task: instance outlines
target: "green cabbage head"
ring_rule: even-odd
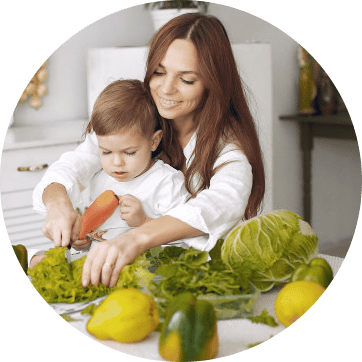
[[[226,265],[235,272],[244,274],[257,289],[264,291],[269,291],[272,287],[286,284],[289,280],[294,269],[302,263],[307,263],[318,254],[318,239],[315,233],[309,224],[301,219],[301,217],[291,211],[285,210],[278,210],[255,217],[240,224],[230,231],[225,238],[221,250],[221,258]]]

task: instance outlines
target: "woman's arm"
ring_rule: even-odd
[[[100,282],[105,285],[112,287],[116,284],[120,273],[123,267],[131,262],[147,250],[153,247],[166,244],[169,242],[178,240],[184,238],[190,238],[203,235],[203,232],[192,227],[186,223],[178,219],[168,216],[163,216],[152,220],[112,240],[102,243],[96,244],[91,250],[86,259],[83,268],[82,281],[83,287],[89,284],[96,285]]]
[[[216,167],[224,163],[212,178],[209,188],[202,191],[197,196],[186,203],[175,207],[162,217],[151,221],[144,225],[106,243],[97,244],[88,255],[83,268],[83,285],[103,283],[110,286],[114,286],[123,267],[148,249],[156,246],[165,244],[182,239],[190,247],[208,251],[212,249],[218,239],[224,235],[243,218],[245,209],[248,201],[252,185],[252,174],[251,167],[245,156],[239,151],[232,148],[226,148],[222,156],[218,160]],[[207,234],[199,243],[197,237]]]
[[[253,182],[252,169],[247,159],[243,153],[231,145],[227,145],[214,166],[217,170],[211,179],[209,188],[199,192],[195,198],[190,199],[187,203],[176,206],[164,214],[181,220],[193,227],[204,232],[208,236],[203,238],[193,238],[182,242],[195,249],[209,251],[214,247],[218,239],[222,238],[229,231],[244,218],[244,214],[249,198]]]

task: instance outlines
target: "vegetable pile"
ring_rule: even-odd
[[[28,271],[34,286],[48,303],[61,302],[72,303],[93,300],[121,288],[134,288],[146,291],[154,297],[169,301],[181,293],[189,292],[197,296],[230,296],[244,294],[252,294],[254,288],[263,291],[269,290],[274,286],[283,285],[289,282],[294,270],[300,265],[309,263],[318,251],[317,243],[318,239],[311,227],[292,211],[278,210],[254,218],[240,224],[231,231],[224,240],[220,239],[209,253],[192,249],[185,249],[176,246],[160,247],[151,249],[123,268],[116,286],[111,289],[101,284],[94,286],[90,285],[85,288],[81,285],[81,274],[85,257],[68,264],[65,255],[65,248],[55,248],[46,252],[47,256],[32,270]]]
[[[221,257],[224,263],[232,270],[236,273],[240,273],[252,283],[255,287],[261,291],[267,291],[276,286],[283,285],[288,282],[295,268],[303,263],[308,263],[318,252],[318,238],[309,224],[301,219],[301,217],[291,211],[285,210],[278,210],[273,212],[255,217],[243,223],[236,227],[226,236],[221,249]]]
[[[81,277],[83,265],[86,257],[76,260],[69,264],[65,256],[66,248],[54,248],[45,252],[47,256],[37,265],[32,270],[28,268],[28,275],[31,276],[32,283],[36,289],[48,303],[72,303],[90,301],[109,294],[115,290],[126,287],[142,288],[153,279],[154,275],[148,271],[149,263],[143,255],[130,264],[125,266],[120,274],[117,284],[113,288],[109,288],[102,284],[97,286],[89,285],[84,288],[81,283]]]
[[[225,266],[221,260],[221,239],[210,254],[213,259],[208,262],[208,253],[192,249],[185,249],[176,246],[154,249],[143,254],[130,264],[125,266],[120,273],[119,279],[115,287],[109,288],[101,284],[97,286],[89,285],[85,288],[81,285],[81,275],[84,262],[86,257],[76,260],[69,264],[65,256],[65,248],[54,248],[45,252],[47,256],[36,266],[27,272],[32,278],[32,283],[37,290],[48,303],[73,303],[93,300],[109,294],[113,291],[122,288],[134,288],[147,291],[154,297],[170,300],[182,292],[187,291],[199,295],[232,295],[249,293],[251,289],[249,282],[240,274],[235,274]]]
[[[159,276],[148,286],[152,295],[170,300],[182,292],[190,292],[197,296],[210,294],[215,295],[227,295],[246,294],[251,292],[251,286],[247,279],[240,273],[235,273],[226,266],[221,259],[221,250],[222,240],[219,241],[210,253],[211,260],[208,260],[209,256],[208,252],[191,249],[185,249],[175,246],[165,247],[158,255],[151,257],[148,253],[148,259],[153,267],[157,267],[154,273]]]

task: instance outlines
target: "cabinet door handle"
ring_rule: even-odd
[[[25,171],[30,172],[40,171],[46,169],[48,166],[48,164],[44,164],[42,165],[31,166],[25,167],[19,167],[18,166],[17,171],[21,172]]]

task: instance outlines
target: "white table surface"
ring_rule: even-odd
[[[222,320],[218,321],[219,350],[216,358],[228,356],[242,351],[248,349],[248,345],[264,341],[286,329],[280,324],[276,327],[271,327],[264,324],[254,323],[246,319],[233,319],[229,320]],[[144,340],[140,342],[127,344],[120,343],[110,340],[104,341],[95,339],[86,329],[86,324],[90,317],[77,312],[69,315],[78,321],[68,322],[78,330],[90,337],[107,346],[124,353],[143,358],[154,360],[163,360],[158,352],[158,346],[159,332],[153,332]],[[258,315],[265,309],[278,321],[275,316],[274,307],[275,298],[281,288],[273,288],[271,291],[260,294],[254,306],[254,315]],[[344,259],[337,257],[326,255],[319,255],[329,262],[335,275],[339,269]]]

